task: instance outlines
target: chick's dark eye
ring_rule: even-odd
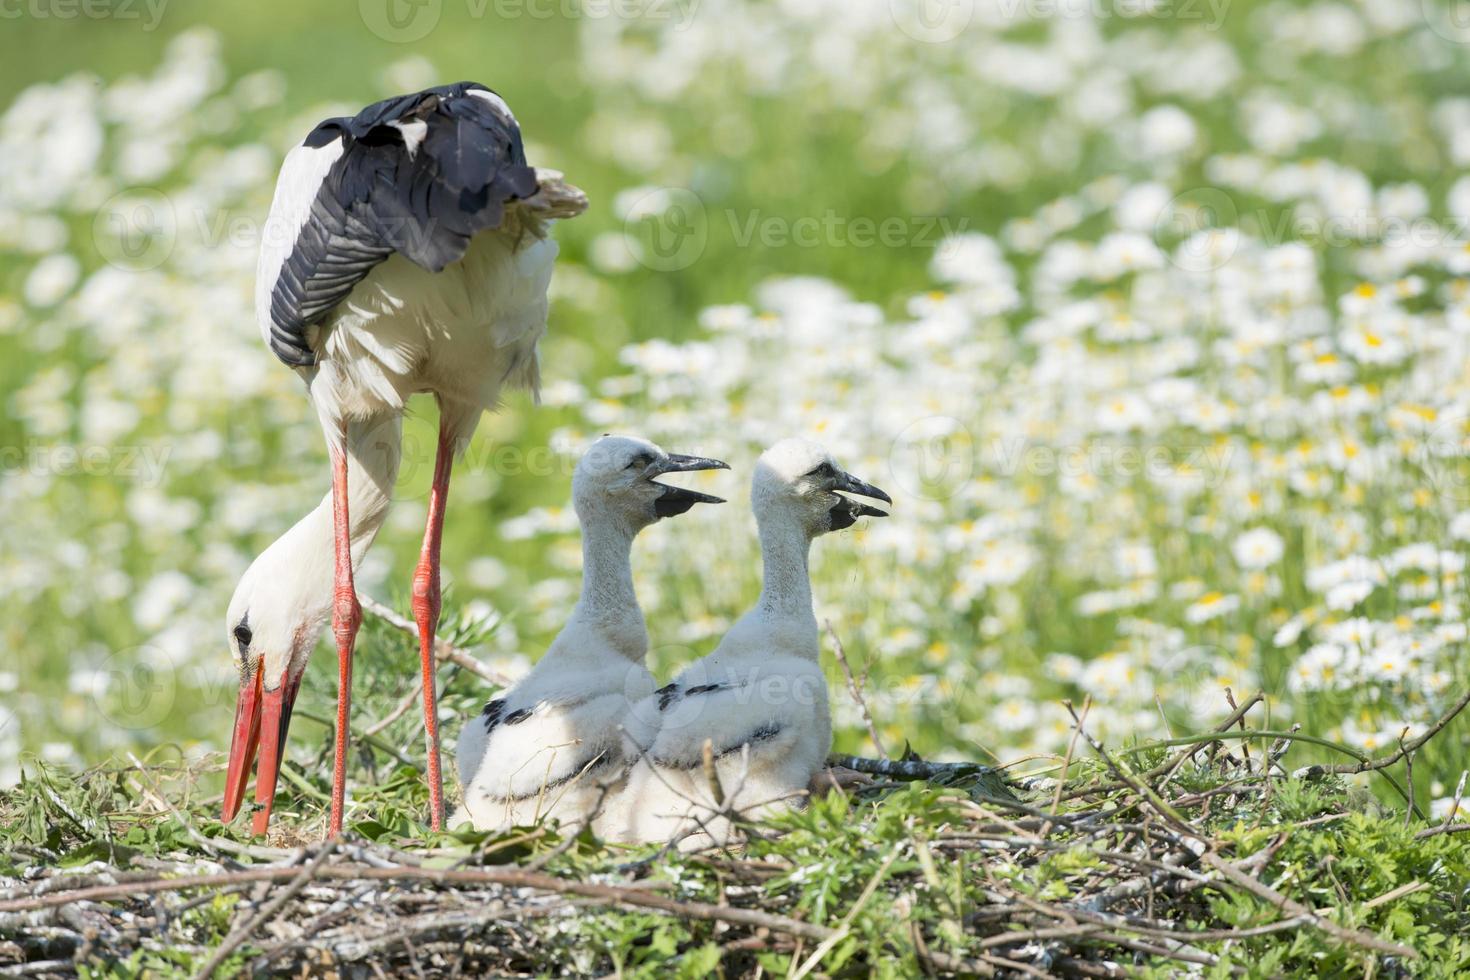
[[[823,462],[808,473],[807,475],[813,477],[827,477],[834,474],[835,470],[830,462]]]
[[[642,469],[652,464],[653,460],[653,456],[643,453],[634,457],[627,467],[629,469]]]
[[[251,629],[246,624],[242,623],[234,628],[233,633],[241,652],[247,649],[253,637]]]

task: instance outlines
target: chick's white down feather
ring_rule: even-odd
[[[647,441],[621,437],[599,439],[579,463],[573,480],[574,504],[583,531],[583,591],[567,623],[529,674],[465,726],[458,743],[458,767],[464,787],[463,802],[450,823],[470,822],[478,829],[499,830],[552,816],[566,823],[584,820],[601,807],[609,786],[624,776],[628,766],[622,732],[631,707],[650,696],[656,684],[644,664],[648,636],[633,586],[630,553],[635,534],[661,516],[655,502],[669,490],[647,476],[667,454]]]
[[[817,536],[848,524],[834,521],[833,512],[846,506],[825,474],[841,475],[822,446],[801,440],[785,440],[765,452],[752,481],[752,507],[759,526],[764,572],[759,602],[734,625],[711,654],[691,664],[668,685],[629,711],[625,751],[637,760],[624,783],[620,784],[595,826],[605,838],[629,841],[660,841],[683,837],[680,847],[691,848],[728,840],[732,829],[724,811],[754,817],[775,808],[799,805],[811,780],[823,765],[832,740],[828,690],[819,662],[819,632],[812,601],[808,562],[811,543]],[[707,742],[713,755],[722,799],[716,799],[703,760]]]

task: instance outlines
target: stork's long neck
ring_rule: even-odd
[[[774,509],[757,515],[763,562],[763,585],[757,609],[766,616],[782,619],[811,620],[814,629],[815,620],[809,570],[809,555],[812,538],[795,516]]]
[[[386,421],[376,420],[371,423],[350,423],[347,432],[348,471],[348,504],[353,565],[356,570],[385,521],[401,461],[401,423],[397,418]],[[334,538],[332,494],[329,490],[315,509],[302,519],[301,523],[310,525],[311,535],[325,550],[321,553],[331,555]],[[324,601],[330,604],[330,594]]]
[[[594,517],[583,521],[583,577],[581,594],[569,620],[568,627],[579,627],[593,632],[616,652],[639,664],[645,659],[647,648],[646,627],[634,588],[631,565],[631,550],[635,532],[610,519]]]
[[[284,604],[284,608],[270,610],[250,609],[252,621],[259,622],[264,614],[279,617],[293,628],[293,657],[302,667],[332,611],[334,541],[332,499],[330,490],[320,503],[259,555],[250,573],[273,600]],[[386,517],[400,462],[400,423],[396,420],[350,424],[347,437],[349,509],[353,566],[358,567]]]

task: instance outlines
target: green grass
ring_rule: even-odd
[[[261,848],[215,820],[214,801],[198,799],[194,772],[166,763],[74,775],[40,767],[0,799],[4,846],[0,875],[45,873],[52,883],[0,897],[0,956],[72,959],[86,977],[184,976],[209,964],[222,975],[317,967],[411,969],[430,976],[484,968],[500,972],[703,976],[816,971],[823,976],[907,976],[1046,968],[1073,975],[1086,966],[1164,977],[1201,965],[1209,976],[1355,975],[1454,976],[1470,966],[1462,882],[1470,871],[1470,838],[1386,812],[1332,779],[1261,781],[1241,751],[1226,749],[1160,783],[1154,803],[1136,792],[1105,789],[1112,775],[1099,763],[1074,762],[1061,808],[1048,787],[1022,792],[1032,809],[989,802],[967,778],[831,796],[764,828],[742,849],[690,855],[647,848],[609,851],[590,839],[532,827],[494,837],[466,831],[428,835],[418,821],[426,798],[416,769],[390,769],[358,798],[375,815],[355,821],[335,856],[325,855],[280,807],[273,843],[307,850]],[[50,931],[16,930],[25,907],[65,899]],[[348,919],[331,904],[364,887],[375,897]],[[629,902],[586,888],[632,888]],[[275,887],[250,891],[251,874],[268,874]],[[1177,842],[1179,830],[1209,846],[1190,851]],[[1137,762],[1162,764],[1165,751],[1153,746]],[[106,894],[66,893],[101,882]],[[306,783],[321,786],[322,769],[305,772]],[[372,869],[386,879],[352,882]],[[1155,888],[1138,887],[1155,867]],[[316,878],[304,892],[293,879]],[[75,930],[90,922],[91,941]]]

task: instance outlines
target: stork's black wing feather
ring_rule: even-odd
[[[513,119],[471,91],[491,91],[468,81],[386,100],[367,107],[355,117],[327,119],[310,134],[304,144],[318,148],[340,139],[344,147],[314,197],[309,214],[270,290],[271,348],[287,365],[302,366],[316,362],[307,338],[307,328],[323,318],[377,265],[396,251],[423,268],[436,272],[462,257],[473,234],[499,226],[507,203],[533,195],[537,187],[535,173],[526,163],[520,130]],[[410,146],[402,127],[414,130],[423,126],[416,148]]]

